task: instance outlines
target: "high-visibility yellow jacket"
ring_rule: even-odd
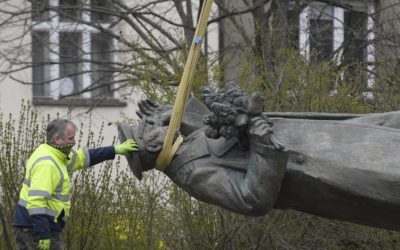
[[[42,144],[33,152],[27,163],[25,176],[15,214],[13,225],[17,227],[31,228],[40,240],[50,238],[51,231],[61,231],[70,213],[70,191],[71,187],[70,178],[73,171],[85,168],[115,157],[115,150],[114,146],[102,147],[85,150],[72,150],[68,157],[63,153],[47,144]]]
[[[46,214],[55,218],[55,222],[64,209],[65,216],[59,219],[65,219],[69,216],[70,206],[70,191],[71,187],[70,180],[73,171],[84,168],[89,166],[89,158],[87,150],[72,150],[69,158],[63,153],[56,149],[46,144],[42,144],[35,150],[29,159],[27,164],[25,178],[20,194],[20,198],[18,204],[26,208],[30,215],[37,214]]]

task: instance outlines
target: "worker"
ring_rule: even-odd
[[[134,140],[129,139],[119,145],[95,148],[86,150],[82,149],[74,150],[72,149],[75,144],[75,136],[77,129],[76,125],[72,121],[65,119],[55,119],[48,124],[46,131],[46,143],[40,145],[32,154],[27,163],[25,176],[16,209],[13,223],[17,249],[39,249],[43,250],[52,249],[63,249],[63,244],[61,233],[64,227],[70,212],[70,197],[71,183],[70,179],[73,171],[81,169],[84,169],[106,160],[114,159],[116,154],[126,155],[137,150],[137,144]]]

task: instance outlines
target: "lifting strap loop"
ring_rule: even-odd
[[[206,0],[202,7],[201,13],[193,40],[191,46],[180,83],[178,89],[168,129],[164,140],[163,147],[156,161],[156,170],[164,171],[170,163],[172,159],[183,140],[184,139],[180,136],[173,142],[174,137],[179,132],[185,105],[191,89],[191,82],[192,82],[196,66],[199,56],[202,42],[207,26],[208,18],[213,0]]]

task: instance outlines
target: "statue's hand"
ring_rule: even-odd
[[[257,142],[263,143],[267,143],[267,138],[273,133],[272,128],[268,122],[260,116],[258,116],[250,118],[247,133],[248,135],[250,140]]]
[[[263,116],[257,116],[249,119],[249,125],[247,131],[248,136],[250,141],[251,141],[272,146],[275,150],[281,150],[285,147],[273,136],[272,124],[268,119],[267,117]]]
[[[151,99],[145,99],[147,100],[143,100],[138,103],[139,109],[140,110],[135,113],[142,119],[146,119],[150,124],[156,124],[160,126],[163,126],[168,125],[169,122],[172,114],[172,106],[170,105],[161,105],[150,100]]]

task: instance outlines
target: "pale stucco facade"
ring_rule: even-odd
[[[57,104],[57,98],[53,100],[50,104],[33,105],[33,108],[38,111],[39,117],[46,117],[49,115],[54,119],[57,114],[62,118],[71,118],[74,123],[79,127],[84,123],[85,133],[87,132],[87,126],[91,125],[92,131],[97,135],[104,124],[102,133],[104,137],[103,145],[110,145],[117,135],[116,122],[129,118],[134,120],[138,119],[135,113],[137,109],[137,102],[145,97],[138,87],[130,87],[121,89],[113,94],[114,99],[124,102],[110,105],[90,106],[81,106],[76,103],[71,107]],[[32,68],[26,69],[17,71],[0,80],[0,112],[3,116],[3,121],[8,120],[9,113],[18,121],[22,101],[33,103],[33,92],[31,84],[24,84],[20,82],[32,83]],[[0,32],[0,41],[6,41],[9,37],[16,36],[24,31],[24,23],[17,23],[17,25],[12,25]],[[30,1],[17,0],[13,2],[12,6],[6,3],[0,3],[0,8],[4,9],[11,8],[15,11],[19,8],[26,11],[29,7]],[[214,24],[208,28],[209,33],[215,35],[209,35],[208,46],[216,50],[217,44],[217,26]],[[13,47],[16,43],[0,43],[1,50],[5,53]],[[120,26],[114,28],[125,34],[133,36],[132,32],[128,27]],[[28,46],[24,53],[20,55],[23,60],[31,60],[31,55]],[[129,60],[129,53],[116,55],[116,60]],[[21,43],[29,44],[30,35],[26,35]],[[5,71],[5,64],[0,63],[0,69]],[[3,17],[0,19],[4,20],[8,17],[0,13]],[[130,2],[126,2],[132,5],[136,3]],[[192,13],[197,14],[196,9]],[[4,60],[4,57],[0,58],[0,60]],[[213,12],[216,12],[214,8]],[[192,7],[197,8],[197,6]]]

